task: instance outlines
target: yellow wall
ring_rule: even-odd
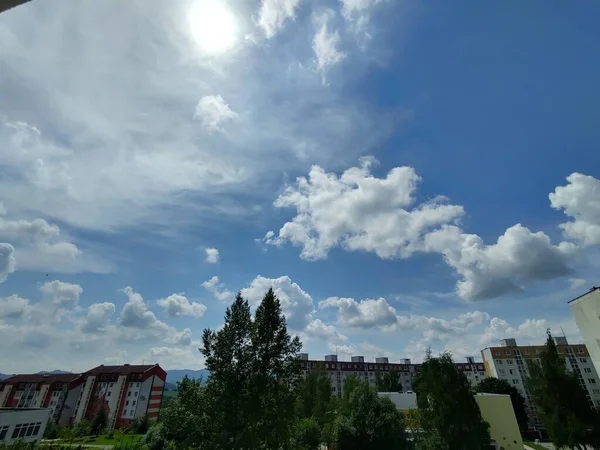
[[[474,395],[475,399],[480,409],[483,419],[490,424],[490,431],[491,437],[496,443],[499,448],[504,448],[505,450],[514,449],[522,450],[524,448],[519,429],[510,398],[508,395],[487,395]]]

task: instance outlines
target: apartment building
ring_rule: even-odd
[[[527,360],[539,360],[539,356],[545,346],[518,346],[515,338],[501,340],[501,347],[490,347],[481,351],[487,375],[493,377],[504,380],[516,387],[526,400],[526,404],[532,425],[536,427],[540,426],[535,406],[531,402],[531,398],[526,385],[526,378],[528,374]],[[600,380],[585,344],[570,345],[565,337],[554,337],[558,353],[565,358],[567,369],[575,374],[580,384],[586,390],[588,402],[593,406],[600,407]]]
[[[600,287],[594,286],[586,293],[570,301],[569,305],[581,335],[585,343],[596,370],[600,374]]]
[[[335,395],[342,397],[345,378],[356,376],[367,381],[372,385],[376,384],[377,374],[381,375],[387,372],[395,371],[399,373],[403,392],[413,391],[413,380],[420,370],[421,364],[412,364],[410,359],[403,359],[397,363],[390,363],[387,357],[376,358],[374,362],[365,361],[364,356],[352,356],[350,361],[338,361],[337,355],[325,355],[324,360],[310,360],[308,353],[302,353],[298,355],[302,363],[305,377],[312,369],[321,368],[330,376],[332,391]],[[468,357],[466,363],[456,363],[457,368],[464,373],[470,383],[474,386],[487,376],[482,362],[475,362],[474,357]]]
[[[151,420],[157,420],[165,384],[166,372],[158,365],[132,365],[127,364],[115,366],[101,365],[81,374],[40,374],[16,375],[0,382],[0,407],[22,408],[45,407],[52,409],[52,420],[61,425],[76,423],[84,419],[92,420],[102,407],[108,412],[108,428],[130,428],[135,419],[148,415]]]

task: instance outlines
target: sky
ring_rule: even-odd
[[[342,360],[354,356],[423,359],[428,346],[435,352],[450,351],[458,362],[510,336],[520,344],[542,344],[548,330],[582,342],[566,302],[600,283],[600,104],[597,18],[600,4],[508,1],[491,4],[386,0],[107,0],[103,1],[35,0],[0,15],[0,372],[14,373],[56,369],[82,371],[100,364],[157,363],[167,369],[205,367],[200,351],[202,330],[222,326],[224,313],[239,290],[254,308],[270,286],[279,296],[290,332],[299,335],[311,359],[336,352]]]

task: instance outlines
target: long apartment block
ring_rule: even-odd
[[[108,412],[108,428],[128,428],[132,426],[135,419],[147,416],[153,421],[157,420],[162,400],[166,376],[166,372],[158,365],[132,365],[127,364],[115,366],[101,365],[81,374],[29,374],[15,375],[0,382],[0,407],[15,408],[50,408],[52,412],[51,416],[54,421],[61,425],[76,423],[84,419],[92,420],[103,407]]]
[[[509,338],[501,341],[501,347],[490,347],[481,351],[486,371],[489,376],[505,380],[510,384],[516,387],[525,398],[532,426],[541,427],[537,414],[536,407],[532,404],[530,394],[527,388],[528,365],[527,361],[539,360],[539,356],[546,346],[518,346],[515,339]],[[586,391],[588,403],[595,407],[600,408],[600,380],[587,348],[584,344],[570,345],[565,337],[554,337],[559,355],[564,357],[567,369],[575,374],[579,383]]]
[[[412,364],[410,359],[403,359],[398,362],[389,362],[389,358],[385,357],[376,358],[374,362],[365,361],[364,356],[352,356],[350,361],[338,361],[337,355],[325,355],[324,360],[310,360],[308,353],[302,353],[298,355],[302,363],[305,377],[312,370],[319,368],[325,371],[330,376],[332,392],[340,398],[343,394],[343,387],[345,379],[351,376],[356,376],[367,381],[372,385],[376,385],[377,374],[381,375],[387,372],[397,371],[400,375],[400,381],[404,392],[412,391],[412,384],[415,377],[420,371],[421,364]],[[473,357],[467,357],[465,363],[455,363],[458,369],[464,373],[472,386],[476,385],[487,376],[483,362],[476,362]]]

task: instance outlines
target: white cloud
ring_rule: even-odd
[[[332,325],[325,324],[322,320],[318,319],[314,319],[307,325],[303,334],[302,339],[303,342],[309,339],[315,338],[325,340],[325,341],[336,342],[346,341],[348,337],[338,332],[336,328]]]
[[[512,291],[522,290],[527,282],[553,279],[571,273],[570,262],[575,255],[576,249],[571,245],[564,242],[557,245],[552,244],[549,237],[542,232],[533,233],[527,228],[517,224],[507,229],[504,235],[500,236],[495,244],[486,245],[478,235],[465,234],[456,226],[446,226],[425,236],[425,250],[443,254],[446,263],[454,268],[464,278],[456,284],[458,296],[466,299],[477,300],[493,298]]]
[[[287,21],[294,19],[296,10],[300,4],[300,0],[261,0],[261,5],[258,20],[258,25],[263,31],[265,35],[268,39],[274,37],[277,33],[283,29]]]
[[[39,218],[31,220],[19,219],[9,220],[0,213],[0,238],[11,242],[14,246],[14,253],[20,269],[39,270],[49,270],[66,273],[87,271],[104,273],[109,271],[110,267],[102,261],[84,254],[75,244],[64,239],[61,235],[59,227]],[[2,258],[2,252],[0,248],[0,258]]]
[[[578,289],[585,285],[588,282],[584,279],[580,278],[569,278],[569,283],[570,289],[574,289],[572,290]]]
[[[141,294],[136,292],[129,286],[122,291],[128,296],[128,301],[124,306],[120,314],[118,321],[122,326],[141,329],[159,329],[164,330],[169,326],[157,319],[153,312],[149,310]]]
[[[346,58],[346,54],[338,49],[341,39],[338,31],[330,32],[328,28],[330,15],[334,12],[330,11],[322,14],[316,20],[318,24],[318,29],[313,39],[313,50],[315,54],[317,70],[324,76],[329,69]]]
[[[215,248],[207,248],[205,249],[206,255],[205,261],[212,264],[216,264],[219,260],[219,250]]]
[[[415,202],[414,195],[419,178],[411,167],[398,167],[393,169],[383,178],[377,178],[371,175],[370,168],[376,161],[372,158],[362,158],[360,166],[347,169],[339,177],[333,173],[326,173],[320,166],[312,166],[308,178],[302,177],[298,178],[295,185],[290,186],[273,202],[276,207],[292,207],[296,209],[296,216],[282,227],[277,235],[269,231],[265,237],[265,242],[271,244],[281,244],[288,241],[302,248],[301,257],[308,260],[324,259],[332,247],[339,246],[352,251],[370,251],[385,259],[408,257],[420,248],[420,241],[425,233],[443,224],[458,220],[464,213],[462,206],[446,204],[444,198],[438,197],[428,202],[413,206]]]
[[[14,247],[7,243],[0,243],[0,283],[4,282],[7,278],[10,273],[14,272],[16,265],[14,254]]]
[[[197,318],[201,318],[207,310],[206,306],[200,303],[192,302],[183,294],[173,294],[165,298],[157,300],[157,304],[163,307],[170,316],[191,316]]]
[[[242,296],[249,301],[250,305],[257,306],[261,301],[267,292],[271,287],[280,301],[283,312],[286,318],[288,327],[295,331],[302,331],[312,320],[312,313],[314,310],[314,304],[311,296],[303,290],[287,276],[282,276],[278,278],[267,278],[260,275],[253,279],[249,286],[241,290]]]
[[[4,298],[0,298],[0,319],[13,319],[22,318],[28,310],[29,306],[29,300],[16,295],[12,295]]]
[[[198,103],[194,114],[194,118],[201,121],[204,127],[211,131],[221,130],[224,123],[234,121],[238,116],[238,114],[230,108],[221,95],[208,95],[201,98]]]
[[[384,298],[374,299],[366,299],[358,302],[350,298],[331,297],[323,301],[319,302],[319,308],[337,308],[338,312],[338,318],[344,326],[370,328],[376,326],[391,326],[398,323],[398,317],[395,309],[389,305]]]
[[[223,283],[219,282],[219,278],[217,276],[213,276],[212,278],[202,283],[203,287],[214,295],[219,301],[226,302],[232,302],[234,298],[234,294],[230,291],[226,289]]]
[[[364,33],[370,18],[370,14],[373,7],[382,2],[382,0],[340,0],[342,7],[341,9],[342,15],[345,19],[353,24],[355,31]]]
[[[166,343],[177,345],[191,345],[191,338],[192,334],[190,328],[186,328],[180,332],[175,332],[168,336],[165,340]]]
[[[115,304],[108,302],[91,304],[88,309],[85,321],[82,327],[82,332],[104,332],[109,324],[109,319],[115,312]]]
[[[573,218],[574,220],[560,225],[566,237],[578,241],[584,246],[588,246],[600,244],[600,179],[578,173],[573,173],[567,177],[568,185],[556,187],[555,191],[549,195],[549,197],[552,208],[559,210],[563,210],[566,215]]]
[[[71,283],[64,282],[57,280],[46,282],[40,287],[40,290],[43,294],[45,299],[51,302],[55,306],[61,308],[71,308],[76,306],[83,291],[82,287],[80,285]]]

